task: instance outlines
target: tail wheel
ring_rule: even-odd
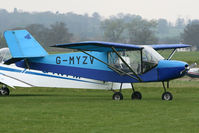
[[[0,95],[1,95],[5,96],[10,94],[10,92],[8,88],[6,87],[2,87],[0,90]]]
[[[141,100],[142,98],[142,96],[140,92],[136,91],[132,93],[131,98],[132,100],[136,99]]]
[[[121,92],[115,92],[113,95],[112,99],[115,100],[123,100],[123,96]]]
[[[171,93],[169,92],[164,92],[162,95],[162,100],[167,100],[168,101],[173,99],[173,97]]]

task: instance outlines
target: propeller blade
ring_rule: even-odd
[[[196,61],[195,63],[192,64],[188,67],[193,68],[197,66],[197,65]]]

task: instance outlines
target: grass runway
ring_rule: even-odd
[[[171,87],[168,91],[172,92],[174,99],[171,101],[162,101],[161,98],[163,91],[161,83],[134,84],[136,89],[142,93],[144,99],[132,101],[130,97],[132,91],[129,89],[123,90],[124,100],[122,101],[114,101],[111,99],[113,94],[111,91],[101,90],[85,90],[75,89],[31,88],[18,88],[15,90],[11,89],[11,96],[4,97],[0,97],[0,133],[76,133],[133,133],[131,132],[141,133],[198,133],[199,129],[199,81],[194,80],[190,82],[187,79],[183,80],[175,80],[171,82]]]

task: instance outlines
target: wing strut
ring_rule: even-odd
[[[113,46],[112,48],[113,50],[122,61],[131,71],[132,73],[133,71],[133,73],[141,83],[142,80],[141,79],[134,71],[126,62],[119,54]]]
[[[111,69],[121,75],[121,73],[127,75],[132,78],[136,80],[140,81],[140,79],[129,74],[115,67],[114,67],[103,61],[88,53],[83,50],[79,49],[80,51],[88,55],[101,62],[106,65]]]
[[[167,60],[170,60],[173,56],[177,50],[176,47],[169,56]]]

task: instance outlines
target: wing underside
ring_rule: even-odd
[[[191,47],[191,45],[185,44],[156,44],[152,45],[149,45],[156,50],[162,50],[167,49],[171,49],[184,48]]]
[[[116,43],[110,42],[94,41],[89,41],[85,42],[72,43],[62,44],[58,44],[51,47],[67,48],[70,49],[74,49],[88,51],[94,51],[107,52],[111,52],[113,51],[112,47],[114,47],[117,51],[126,50],[140,50],[144,47],[137,45],[130,44]]]

